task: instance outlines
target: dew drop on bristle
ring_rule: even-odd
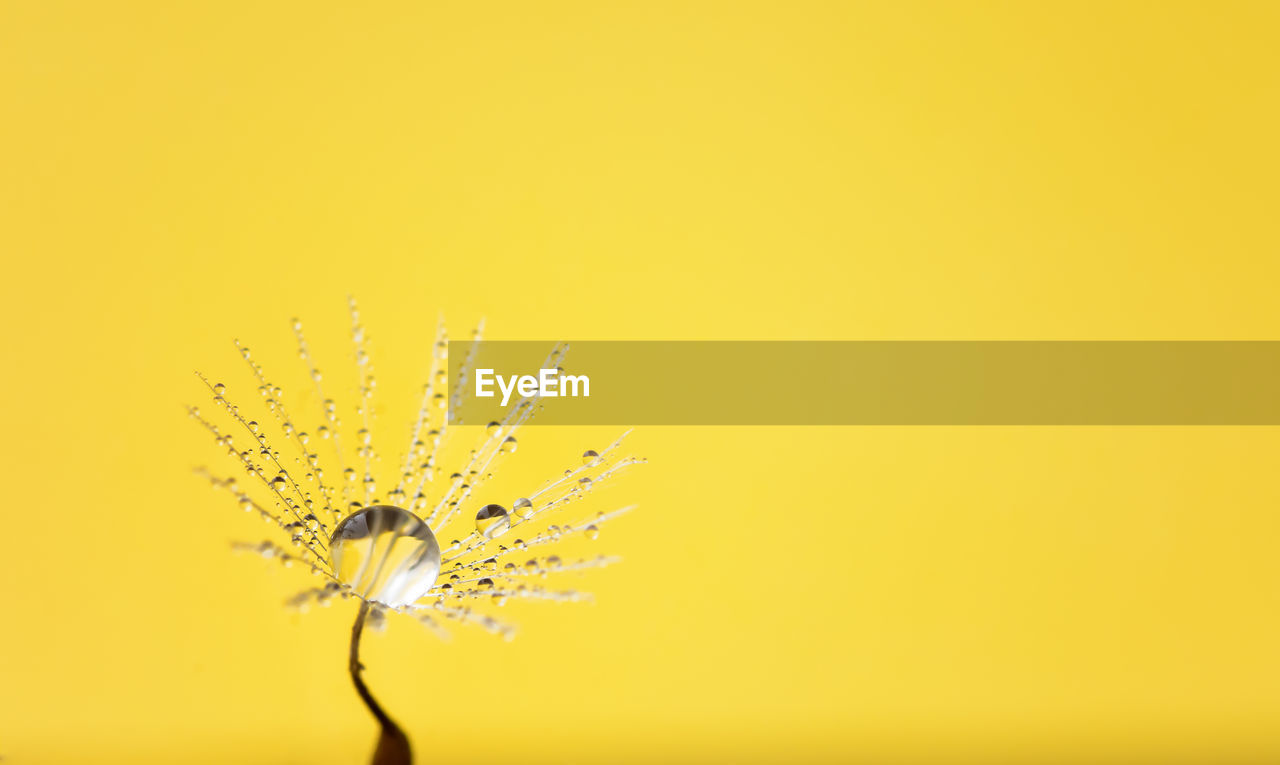
[[[522,520],[530,518],[533,514],[534,509],[532,503],[529,499],[521,497],[515,500],[512,507],[512,511],[516,517]]]
[[[510,528],[510,518],[506,509],[496,504],[490,504],[481,508],[476,514],[475,519],[477,531],[487,539],[494,539],[505,533]]]
[[[396,607],[409,605],[420,599],[434,584],[441,565],[440,548],[431,529],[416,516],[403,509],[388,505],[377,505],[357,511],[339,523],[330,541],[330,551],[332,566],[337,578],[365,599]]]

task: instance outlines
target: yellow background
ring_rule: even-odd
[[[243,338],[285,382],[299,380],[286,322],[297,313],[338,370],[347,292],[363,300],[384,400],[377,427],[401,434],[439,311],[461,332],[483,314],[496,339],[1277,339],[1278,21],[1275,3],[454,4],[8,2],[0,3],[0,222],[4,505],[0,538],[0,753],[7,762],[359,762],[375,733],[343,670],[351,603],[298,616],[281,605],[308,577],[228,550],[229,540],[261,538],[264,530],[189,473],[218,454],[180,409],[203,398],[194,368],[244,385],[231,338]],[[582,579],[598,603],[513,609],[523,633],[511,644],[468,630],[446,645],[399,619],[366,646],[369,683],[411,734],[423,762],[1134,761],[1280,760],[1280,563],[1277,559],[1280,435],[1274,428],[648,428],[633,445],[651,460],[596,501],[642,504],[596,543],[626,563]],[[538,479],[610,432],[539,430],[522,443],[516,475]],[[804,382],[768,365],[782,397]]]

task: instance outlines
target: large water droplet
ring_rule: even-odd
[[[412,604],[421,598],[434,584],[441,565],[440,548],[431,529],[416,516],[403,509],[388,505],[377,505],[360,510],[340,522],[334,531],[330,544],[333,569],[338,578],[365,599],[396,607]]]
[[[510,518],[505,508],[496,504],[490,504],[480,508],[475,517],[477,531],[486,538],[493,539],[505,533],[510,528]]]

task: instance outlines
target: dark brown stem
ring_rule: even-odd
[[[369,610],[369,602],[361,601],[360,610],[353,625],[349,661],[349,669],[354,684],[359,695],[381,726],[381,733],[372,760],[372,765],[410,765],[412,761],[411,747],[408,738],[395,722],[389,717],[373,697],[361,677],[363,666],[359,660],[359,644],[365,620]]]

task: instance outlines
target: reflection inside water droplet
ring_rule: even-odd
[[[480,508],[475,517],[477,531],[488,539],[493,539],[505,533],[510,528],[510,519],[506,509],[496,504],[490,504]]]
[[[441,558],[439,545],[429,527],[416,516],[403,509],[388,505],[378,505],[359,510],[339,523],[333,534],[330,545],[333,568],[338,578],[363,598],[392,606],[404,606],[416,602],[432,587],[439,572]]]

